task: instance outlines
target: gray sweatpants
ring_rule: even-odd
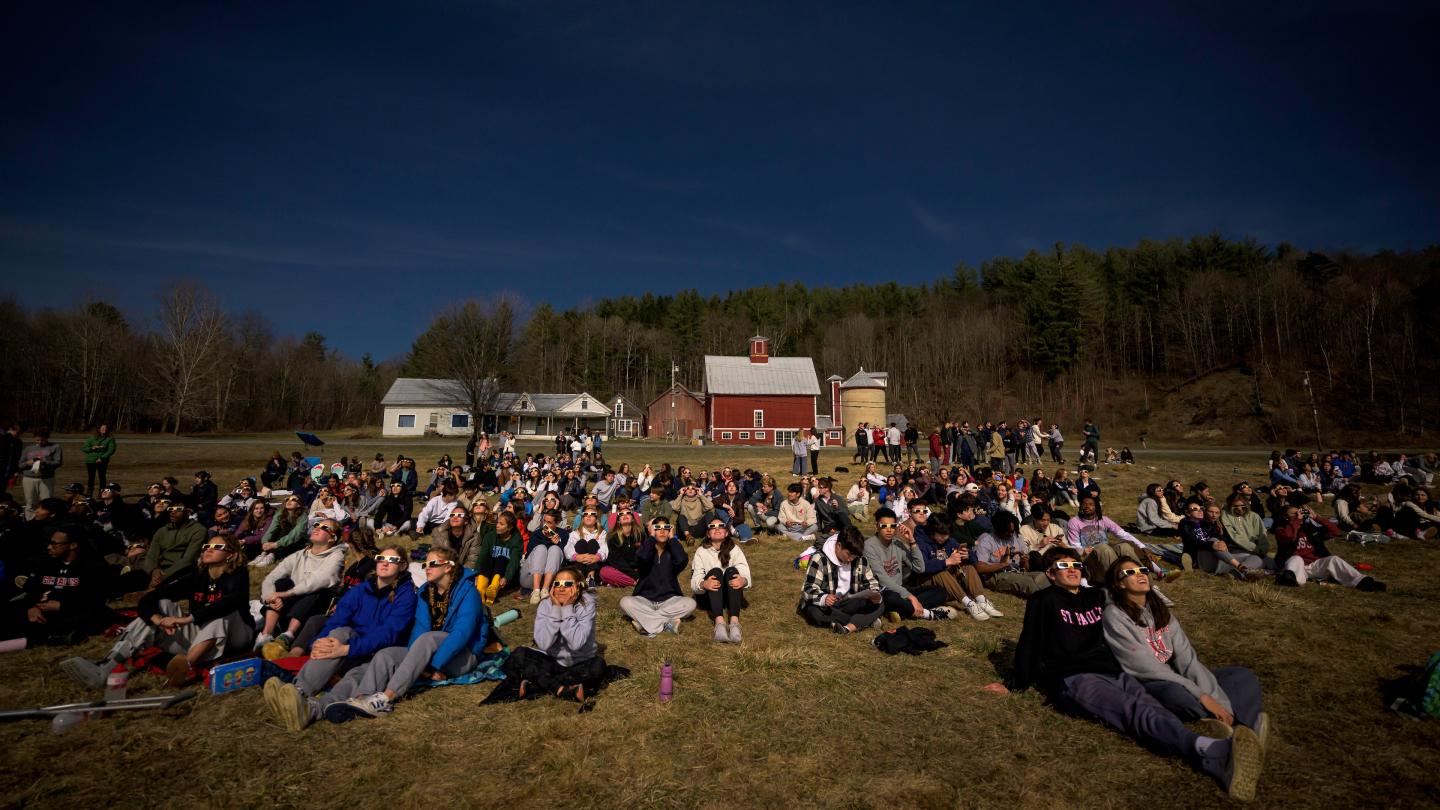
[[[310,657],[297,675],[293,684],[304,697],[312,697],[323,691],[330,680],[350,659],[346,658],[330,658],[321,660]],[[332,630],[328,637],[336,639],[343,643],[348,642],[353,635],[353,630],[347,626]]]
[[[35,508],[41,500],[52,497],[54,493],[54,478],[41,478],[22,476],[21,481],[24,500],[25,516],[27,520],[33,518]]]
[[[526,555],[522,561],[522,583],[527,589],[532,581],[530,578],[535,575],[555,574],[563,563],[563,550],[558,546],[547,546],[545,547],[532,549],[530,554]]]
[[[1310,579],[1329,579],[1347,587],[1355,587],[1366,576],[1345,560],[1333,555],[1319,559],[1307,565],[1299,556],[1293,555],[1286,559],[1283,568],[1293,573],[1298,584],[1303,585]]]
[[[623,613],[638,622],[646,633],[654,634],[662,631],[667,622],[678,621],[691,614],[697,609],[697,603],[693,598],[681,596],[670,597],[662,602],[656,602],[642,597],[626,596],[620,600],[620,608]]]
[[[137,618],[128,624],[112,649],[112,658],[126,658],[154,644],[172,655],[184,655],[197,644],[206,641],[214,641],[214,647],[202,658],[202,662],[215,660],[225,655],[227,649],[247,649],[254,637],[254,631],[244,620],[240,612],[236,611],[201,626],[194,623],[181,626],[172,634],[167,634]],[[158,607],[162,616],[175,617],[183,615],[180,606],[170,600],[160,600]]]
[[[443,631],[431,631],[421,635],[409,648],[399,646],[386,648],[376,653],[369,663],[351,670],[330,692],[317,698],[322,708],[331,703],[345,701],[353,697],[369,695],[389,690],[398,701],[420,677],[438,648],[449,635]],[[475,668],[479,660],[466,648],[456,655],[440,669],[441,673],[452,678],[469,672]]]

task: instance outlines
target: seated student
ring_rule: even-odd
[[[1075,549],[1056,546],[1045,553],[1046,575],[1053,585],[1030,597],[1007,688],[1021,693],[1033,685],[1044,691],[1053,703],[1068,713],[1096,720],[1131,737],[1156,752],[1182,758],[1216,780],[1235,800],[1253,799],[1263,761],[1263,745],[1249,727],[1239,726],[1228,740],[1201,735],[1187,729],[1181,720],[1152,696],[1134,677],[1125,673],[1104,641],[1103,617],[1106,598],[1102,588],[1082,587],[1084,568]]]
[[[250,586],[247,562],[240,542],[230,535],[222,535],[204,544],[196,563],[172,575],[141,599],[137,608],[138,618],[130,623],[102,662],[97,663],[75,656],[60,663],[62,670],[83,684],[99,690],[111,669],[152,644],[173,655],[166,668],[169,686],[179,686],[194,678],[196,667],[219,660],[238,651],[250,651],[254,629],[249,607]],[[179,601],[189,600],[188,616],[181,613]]]
[[[1254,571],[1263,572],[1264,562],[1259,556],[1231,551],[1222,533],[1217,536],[1216,532],[1223,532],[1218,505],[1207,507],[1197,502],[1191,502],[1185,506],[1186,518],[1179,524],[1183,553],[1189,555],[1198,569],[1204,572],[1221,575],[1229,574],[1242,579]],[[1206,519],[1206,508],[1213,509],[1214,525]]]
[[[860,629],[878,625],[884,606],[880,585],[864,558],[864,541],[859,529],[849,525],[824,542],[819,551],[810,559],[796,612],[813,626],[831,628],[836,634],[850,634]]]
[[[1024,542],[1029,553],[1031,571],[1038,571],[1044,567],[1041,556],[1049,547],[1065,544],[1065,529],[1053,520],[1051,510],[1043,505],[1036,505],[1032,511],[1030,520],[1022,524],[1019,530],[1020,536]]]
[[[265,704],[290,731],[302,730],[321,715],[321,704],[316,698],[328,685],[332,678],[366,662],[378,651],[398,644],[409,638],[416,611],[416,590],[407,569],[409,554],[402,546],[388,545],[373,556],[374,570],[367,578],[344,593],[310,649],[310,657],[290,685],[273,676],[264,683]]]
[[[568,540],[568,532],[560,528],[561,514],[556,509],[543,514],[541,530],[532,536],[521,568],[522,588],[529,584],[529,604],[536,605],[547,596],[550,584],[563,562],[565,546]]]
[[[1311,579],[1327,579],[1364,592],[1386,591],[1387,585],[1363,574],[1346,561],[1329,553],[1325,541],[1339,536],[1339,530],[1332,524],[1317,520],[1309,507],[1301,508],[1287,503],[1276,520],[1273,529],[1277,547],[1276,560],[1277,574],[1274,580],[1278,586],[1301,586]]]
[[[490,621],[473,580],[473,574],[459,565],[455,551],[435,548],[427,554],[424,566],[426,580],[417,594],[414,618],[407,646],[390,646],[375,653],[370,662],[352,669],[331,691],[318,697],[319,713],[335,724],[359,718],[374,718],[393,710],[393,706],[420,678],[439,681],[464,675],[474,669],[491,633]]]
[[[585,578],[587,587],[593,588],[601,565],[608,555],[607,534],[600,520],[599,511],[587,508],[582,514],[580,524],[570,533],[563,551],[567,563],[581,571]]]
[[[614,528],[607,536],[608,555],[599,572],[600,582],[613,587],[633,587],[638,579],[639,567],[636,556],[644,540],[645,535],[638,517],[632,512],[622,512],[617,517]]]
[[[729,527],[730,533],[742,543],[748,543],[753,537],[753,533],[747,522],[746,508],[747,500],[742,494],[738,480],[730,479],[722,482],[722,492],[714,496],[713,503],[715,507],[714,516],[721,518]]]
[[[675,513],[670,501],[665,498],[665,486],[659,482],[651,484],[646,497],[640,505],[640,512],[642,525],[646,525],[658,518],[662,518],[669,522],[674,522]]]
[[[864,541],[863,553],[866,563],[880,585],[884,610],[896,614],[892,619],[950,620],[959,615],[957,610],[943,605],[947,597],[944,590],[936,586],[907,588],[904,581],[907,575],[918,575],[925,571],[925,560],[912,534],[898,533],[898,520],[896,514],[888,508],[880,508],[876,514],[876,533]]]
[[[1253,729],[1263,749],[1268,741],[1270,725],[1268,715],[1262,711],[1261,687],[1254,673],[1243,667],[1223,667],[1212,672],[1200,660],[1180,624],[1163,601],[1153,594],[1149,573],[1142,565],[1118,559],[1108,572],[1106,582],[1112,601],[1104,608],[1104,639],[1124,671],[1140,682],[1147,692],[1184,722],[1205,721],[1201,734],[1222,738],[1231,736],[1231,727],[1238,725]]]
[[[502,512],[474,549],[473,556],[468,555],[469,546],[463,549],[460,556],[463,566],[475,572],[476,586],[480,589],[483,604],[493,605],[502,591],[512,583],[518,582],[523,554],[523,539],[515,527],[515,517],[512,513]]]
[[[1136,525],[1141,533],[1157,537],[1175,537],[1178,532],[1178,522],[1172,522],[1164,513],[1166,502],[1161,491],[1161,484],[1152,483],[1147,486],[1145,494],[1140,500],[1137,509]]]
[[[1026,598],[1050,584],[1043,573],[1031,570],[1031,559],[1028,547],[1018,532],[1017,519],[1012,513],[1003,510],[992,516],[993,532],[983,535],[974,548],[975,567],[988,587],[993,590],[1022,598]]]
[[[817,480],[817,492],[813,505],[819,533],[829,536],[843,527],[852,523],[851,514],[845,503],[833,490],[834,479],[828,477],[822,477]]]
[[[866,517],[872,499],[872,495],[869,483],[866,479],[860,478],[849,488],[846,498],[846,506],[853,519],[862,520]]]
[[[689,558],[680,542],[672,538],[672,527],[668,520],[657,518],[650,525],[650,536],[642,544],[636,555],[639,577],[631,595],[621,598],[619,605],[621,610],[629,619],[638,632],[648,637],[654,637],[663,631],[679,635],[681,620],[695,611],[697,604],[693,598],[683,596],[677,579],[688,563]]]
[[[596,596],[587,589],[581,571],[567,566],[557,574],[549,597],[539,605],[534,624],[534,647],[517,647],[504,664],[506,680],[494,688],[481,705],[517,699],[526,700],[549,695],[582,703],[602,686],[606,679],[608,668],[597,650],[595,620],[598,605]]]
[[[388,492],[374,512],[373,522],[377,531],[385,538],[410,531],[414,524],[411,519],[412,505],[409,494],[401,480],[392,480]]]
[[[180,501],[172,501],[166,510],[167,522],[155,531],[146,549],[144,557],[135,568],[149,575],[148,588],[153,589],[164,581],[190,568],[200,552],[201,546],[205,541],[206,529],[198,520],[192,519],[186,504]]]
[[[472,538],[474,533],[473,523],[469,520],[466,508],[457,501],[452,505],[444,522],[435,527],[429,536],[429,543],[430,547],[448,548],[457,552],[464,548],[467,540]]]
[[[1004,614],[990,603],[978,571],[970,562],[969,554],[951,535],[951,523],[942,516],[932,515],[924,525],[913,530],[913,537],[925,562],[925,572],[917,577],[917,584],[938,587],[945,591],[948,600],[958,603],[975,621],[987,621],[991,618],[1001,618]]]
[[[106,607],[106,597],[112,575],[109,567],[102,558],[83,545],[78,528],[61,524],[52,531],[47,544],[47,554],[28,563],[28,574],[22,592],[9,602],[0,635],[4,639],[23,638],[30,647],[45,644],[78,644],[87,636],[103,632],[116,620],[118,614]]]
[[[1396,486],[1392,496],[1398,506],[1395,510],[1394,529],[1398,537],[1432,540],[1440,533],[1440,515],[1428,489],[1401,484]]]
[[[258,567],[274,565],[277,561],[305,547],[304,540],[309,534],[309,515],[299,495],[291,494],[286,497],[267,528],[260,544],[261,553],[249,563]]]
[[[457,505],[458,497],[458,489],[453,481],[447,480],[441,484],[439,493],[428,500],[415,520],[416,531],[420,534],[430,534],[443,525],[453,506]]]
[[[799,482],[789,484],[787,489],[785,499],[779,506],[776,528],[788,539],[814,543],[818,533],[819,528],[814,508],[810,502],[804,498],[804,486]]]
[[[695,552],[692,566],[691,589],[696,601],[704,605],[714,624],[714,641],[740,643],[742,639],[739,618],[744,602],[744,591],[752,584],[750,568],[742,550],[737,547],[728,525],[723,519],[716,517],[708,522],[706,536]],[[728,627],[725,619],[728,612]]]
[[[1236,552],[1254,555],[1264,561],[1266,569],[1273,568],[1273,561],[1268,559],[1269,545],[1269,538],[1262,520],[1251,508],[1251,496],[1236,491],[1231,494],[1226,508],[1220,518],[1227,537],[1227,542]]]
[[[526,527],[530,532],[539,531],[543,522],[543,515],[545,511],[552,510],[563,511],[557,494],[553,492],[547,492],[540,499],[538,505],[534,510],[529,521],[527,522]]]
[[[681,488],[678,496],[670,502],[675,516],[676,538],[683,540],[687,537],[698,540],[705,535],[705,524],[713,508],[713,501],[709,495],[702,491],[698,485],[692,482]]]
[[[330,518],[318,518],[311,531],[310,544],[306,551],[286,557],[263,579],[261,591],[263,626],[255,641],[255,649],[260,649],[273,640],[280,644],[265,651],[267,658],[284,657],[305,621],[311,617],[325,613],[338,593],[347,548],[337,542],[340,527]],[[284,628],[278,637],[274,634],[284,621]]]
[[[1080,498],[1077,516],[1069,520],[1066,533],[1067,544],[1080,553],[1085,562],[1089,582],[1103,582],[1106,571],[1116,558],[1123,557],[1148,564],[1148,554],[1145,546],[1138,540],[1109,518],[1104,516],[1098,500],[1092,496]],[[1117,538],[1123,542],[1114,542],[1110,536]]]
[[[779,510],[784,498],[781,494],[773,477],[767,474],[762,477],[760,486],[750,496],[747,503],[747,510],[756,529],[773,535],[779,533]]]

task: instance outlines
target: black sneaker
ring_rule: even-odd
[[[1356,586],[1356,590],[1364,592],[1383,592],[1387,590],[1387,585],[1366,575]]]
[[[1288,570],[1284,570],[1275,576],[1275,582],[1277,586],[1292,587],[1298,587],[1299,584],[1294,573]]]
[[[849,630],[846,625],[836,622],[838,623],[832,623],[832,631],[837,634],[842,635],[849,635],[852,631]]]

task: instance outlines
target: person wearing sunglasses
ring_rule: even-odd
[[[318,713],[335,724],[363,718],[375,718],[392,711],[393,705],[421,678],[437,682],[472,672],[493,631],[472,573],[458,563],[456,552],[446,549],[431,549],[423,564],[426,580],[418,592],[414,617],[407,646],[391,646],[376,652],[369,663],[351,670],[330,692],[318,697]]]
[[[1250,800],[1254,795],[1263,762],[1263,744],[1252,729],[1239,725],[1228,739],[1199,734],[1187,728],[1179,717],[1154,698],[1138,680],[1124,671],[1106,643],[1104,620],[1106,600],[1104,589],[1083,586],[1085,568],[1076,549],[1056,546],[1045,553],[1046,575],[1051,584],[1028,599],[1024,623],[1016,650],[1013,670],[1006,685],[992,684],[988,690],[1023,692],[1033,686],[1045,693],[1052,703],[1067,713],[1097,721],[1136,740],[1152,751],[1182,759],[1217,781],[1235,799]],[[1145,567],[1133,561],[1120,561],[1136,569]]]
[[[607,533],[600,519],[600,513],[593,509],[586,509],[582,514],[579,526],[569,534],[564,550],[564,555],[567,562],[581,571],[586,581],[587,587],[594,587],[596,578],[601,565],[608,555]]]
[[[863,553],[869,567],[881,587],[884,609],[896,623],[905,619],[948,620],[958,616],[957,610],[944,606],[946,595],[942,589],[932,586],[906,588],[905,579],[924,573],[925,561],[913,538],[899,533],[897,516],[892,510],[883,507],[876,512],[876,533],[865,540]]]
[[[261,541],[261,554],[250,563],[258,568],[273,565],[279,560],[304,548],[304,539],[308,536],[310,529],[310,520],[308,510],[304,507],[303,500],[299,495],[293,494],[287,496],[271,521]]]
[[[484,604],[491,605],[495,603],[500,593],[511,584],[518,581],[524,546],[524,539],[518,530],[515,516],[510,513],[502,513],[496,517],[495,525],[486,532],[477,544],[472,537],[462,546],[460,558],[465,566],[476,572],[476,585],[480,590]]]
[[[466,542],[474,538],[474,528],[469,518],[465,507],[456,501],[451,507],[444,523],[434,529],[429,536],[431,547],[449,548],[458,552],[465,547]]]
[[[284,657],[306,620],[327,610],[338,592],[347,548],[339,542],[339,527],[333,519],[319,518],[312,526],[309,546],[305,551],[287,557],[268,573],[262,582],[261,593],[263,628],[255,640],[255,650],[263,650],[266,659]],[[277,638],[275,631],[283,625],[284,629]],[[272,641],[278,644],[266,648]]]
[[[1077,515],[1068,521],[1066,531],[1067,544],[1081,554],[1085,560],[1089,581],[1102,582],[1109,567],[1119,557],[1141,562],[1148,561],[1148,549],[1144,544],[1104,514],[1098,499],[1092,495],[1079,498]]]
[[[364,580],[345,591],[311,647],[309,658],[290,685],[273,676],[264,684],[264,700],[272,712],[290,731],[299,731],[321,716],[322,706],[317,698],[333,678],[367,662],[376,652],[407,641],[416,613],[416,589],[406,569],[409,558],[407,550],[399,545],[388,545],[371,556],[373,571]]]
[[[107,590],[112,578],[110,568],[99,555],[91,552],[84,543],[79,527],[61,523],[50,533],[45,555],[22,563],[21,571],[27,571],[22,592],[10,600],[0,627],[0,636],[6,639],[23,638],[30,645],[79,643],[90,635],[102,632],[115,621],[117,614],[105,606]]]
[[[137,607],[138,618],[129,623],[105,658],[97,663],[77,656],[60,662],[61,669],[84,685],[99,690],[111,670],[145,648],[155,645],[173,656],[166,667],[168,683],[173,688],[194,679],[196,668],[249,648],[255,630],[249,608],[250,584],[248,568],[242,545],[231,535],[221,535],[204,544],[195,563],[168,577],[162,584],[142,597]],[[182,612],[180,602],[188,600],[188,612]]]
[[[549,586],[564,561],[564,552],[570,534],[560,526],[562,516],[558,510],[550,510],[543,514],[541,529],[532,535],[521,568],[521,585],[529,584],[529,604],[536,605],[549,595]]]
[[[549,597],[542,601],[536,613],[533,635],[534,647],[517,647],[504,663],[505,678],[480,705],[538,698],[547,695],[582,703],[604,686],[609,669],[598,651],[595,633],[597,598],[585,585],[582,572],[568,565],[558,572],[552,584]]]
[[[663,631],[678,635],[682,620],[693,613],[698,605],[694,599],[683,595],[677,580],[688,564],[689,557],[679,541],[674,539],[673,526],[668,520],[657,518],[649,524],[650,536],[645,539],[636,555],[639,568],[637,582],[632,593],[620,599],[620,608],[640,634],[653,638]]]
[[[1253,511],[1251,504],[1251,496],[1238,492],[1231,492],[1227,507],[1221,516],[1221,524],[1227,536],[1227,541],[1236,552],[1254,555],[1265,561],[1267,569],[1273,567],[1273,561],[1268,559],[1270,547],[1269,537],[1261,517]]]
[[[1257,556],[1246,554],[1237,554],[1231,551],[1224,535],[1218,506],[1214,506],[1213,523],[1206,517],[1207,507],[1198,501],[1190,501],[1184,506],[1185,516],[1179,527],[1182,544],[1182,552],[1190,557],[1196,567],[1203,572],[1220,575],[1228,575],[1243,579],[1253,571],[1256,577],[1263,572],[1263,561]]]
[[[1264,748],[1268,741],[1271,720],[1262,709],[1261,686],[1253,672],[1243,667],[1224,667],[1212,671],[1201,662],[1178,619],[1153,592],[1149,571],[1133,562],[1119,560],[1108,570],[1106,584],[1112,599],[1104,611],[1104,639],[1124,670],[1136,679],[1156,699],[1184,722],[1201,722],[1195,729],[1208,737],[1229,738],[1235,725],[1252,728]]]
[[[646,536],[638,517],[634,512],[627,512],[618,513],[614,528],[607,535],[608,556],[600,569],[599,578],[606,585],[613,587],[633,587],[636,583],[639,573],[639,564],[636,556]]]
[[[164,581],[190,568],[199,554],[201,545],[205,542],[206,528],[199,522],[192,519],[188,508],[183,501],[175,500],[168,505],[166,513],[166,523],[156,530],[149,543],[144,557],[136,568],[148,574],[150,578],[148,585],[150,589],[157,587]]]
[[[742,639],[739,618],[741,612],[745,605],[744,592],[752,584],[750,568],[742,550],[737,547],[726,521],[717,517],[708,521],[705,540],[696,548],[692,563],[691,590],[696,600],[704,605],[714,624],[714,641],[740,643]]]

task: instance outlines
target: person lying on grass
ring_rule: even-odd
[[[1237,724],[1254,730],[1263,748],[1268,743],[1270,720],[1262,708],[1261,686],[1253,672],[1243,667],[1224,667],[1211,671],[1200,660],[1178,620],[1152,590],[1150,573],[1142,566],[1126,560],[1116,560],[1107,573],[1106,585],[1112,598],[1103,615],[1104,639],[1124,670],[1140,682],[1147,692],[1184,722],[1202,721],[1196,731],[1208,737],[1228,738]]]
[[[752,583],[750,569],[744,553],[736,544],[726,520],[718,516],[710,518],[705,538],[695,551],[690,584],[693,596],[708,612],[714,624],[714,641],[740,643],[742,639],[739,617],[745,602],[743,593]]]
[[[897,622],[904,619],[949,620],[958,616],[958,611],[944,605],[946,594],[941,587],[913,585],[907,588],[904,579],[924,573],[925,560],[912,535],[901,535],[898,531],[898,517],[892,510],[883,507],[875,513],[875,534],[864,541],[864,557],[871,571],[881,586],[884,608]]]
[[[557,572],[548,597],[538,607],[534,624],[534,647],[517,647],[503,665],[506,677],[481,704],[485,705],[512,700],[533,699],[547,695],[582,703],[600,688],[607,676],[607,664],[598,653],[595,632],[597,599],[586,586],[582,573],[578,568],[568,566]]]
[[[111,669],[152,644],[173,655],[166,668],[169,684],[176,687],[193,679],[197,667],[218,660],[230,652],[249,649],[255,631],[249,608],[249,571],[242,545],[233,535],[226,534],[203,543],[197,562],[169,577],[140,600],[136,618],[126,628],[103,661],[97,663],[78,657],[67,658],[60,663],[61,669],[86,686],[100,689]],[[179,602],[188,599],[189,613],[182,613]]]
[[[388,544],[374,555],[375,571],[366,579],[345,592],[311,648],[310,657],[290,685],[273,676],[264,684],[264,698],[267,706],[290,731],[300,731],[321,716],[322,704],[316,698],[333,678],[367,662],[378,651],[389,648],[408,638],[416,615],[416,590],[406,568],[409,557],[406,548]]]
[[[1278,572],[1275,578],[1276,585],[1296,587],[1304,584],[1311,579],[1335,581],[1342,585],[1366,592],[1386,591],[1386,584],[1362,573],[1345,560],[1330,554],[1326,546],[1326,540],[1336,538],[1340,532],[1331,522],[1318,520],[1310,508],[1287,504],[1283,508],[1272,529],[1277,545],[1276,564]]]
[[[1229,739],[1201,735],[1186,728],[1182,721],[1121,667],[1105,642],[1103,619],[1106,597],[1102,588],[1082,587],[1083,566],[1076,550],[1058,546],[1045,552],[1046,574],[1052,585],[1030,597],[1007,689],[1018,693],[1037,686],[1061,711],[1098,721],[1136,740],[1153,751],[1182,759],[1217,781],[1235,800],[1253,799],[1263,763],[1263,745],[1252,729],[1238,726]],[[1132,561],[1122,561],[1139,569],[1144,567]]]
[[[880,584],[864,558],[864,540],[858,528],[850,526],[842,529],[833,537],[824,542],[819,552],[811,556],[796,611],[809,623],[818,627],[828,627],[838,634],[851,634],[862,628],[877,626],[884,607]]]
[[[408,646],[393,646],[377,651],[369,663],[351,670],[332,691],[319,697],[320,713],[335,724],[361,718],[375,718],[393,711],[393,705],[421,678],[440,681],[464,675],[474,669],[491,633],[491,626],[474,581],[474,573],[458,565],[455,551],[432,548],[423,564],[426,580],[418,593]]]

